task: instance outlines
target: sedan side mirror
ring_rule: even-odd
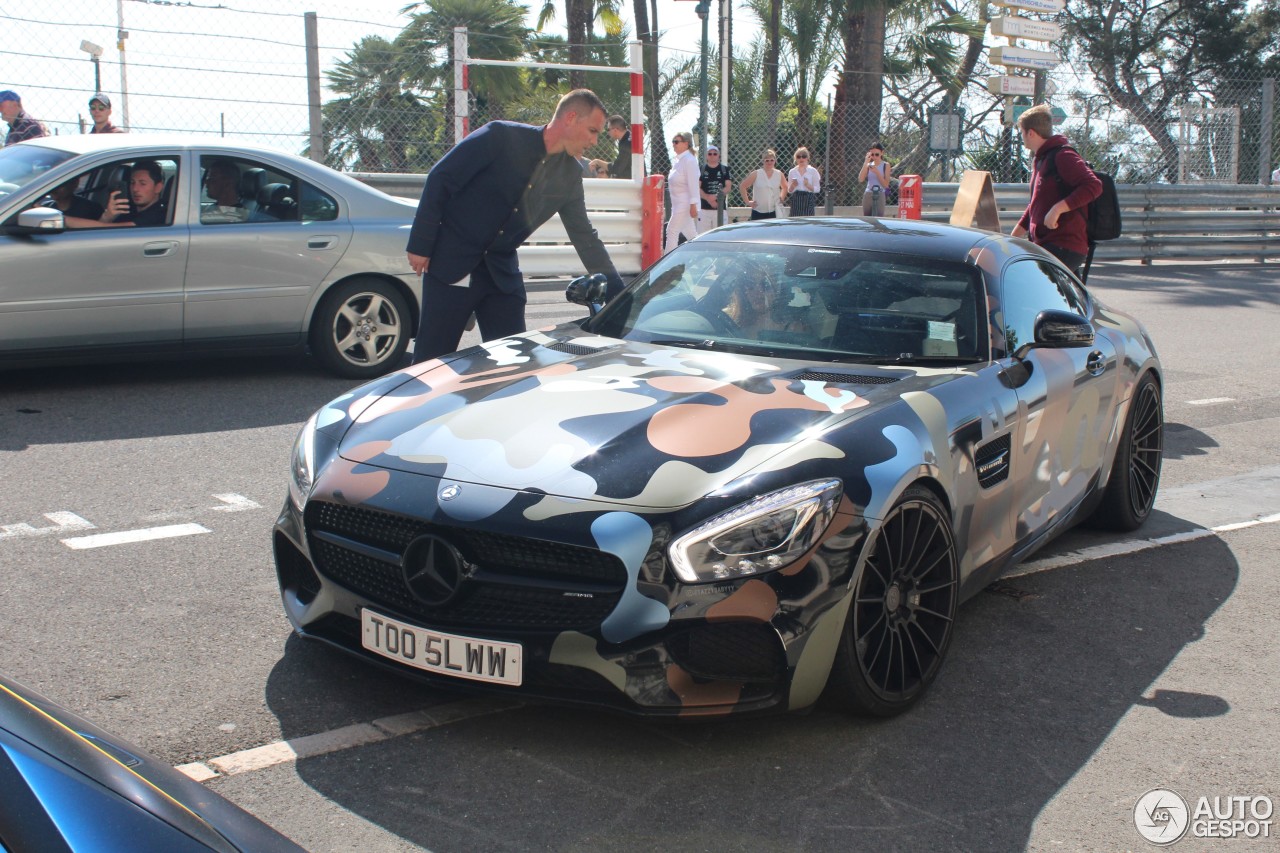
[[[65,222],[63,212],[54,208],[40,207],[35,207],[20,212],[16,219],[16,223],[9,228],[10,233],[24,234],[47,233],[58,233],[65,230]]]
[[[1035,341],[1023,344],[1014,354],[1014,359],[1023,360],[1032,348],[1070,348],[1091,346],[1094,341],[1094,329],[1087,318],[1068,311],[1053,309],[1047,309],[1037,315],[1034,326]]]
[[[565,295],[567,301],[576,304],[588,307],[591,317],[595,315],[603,304],[607,286],[607,276],[598,273],[573,279],[566,288]]]

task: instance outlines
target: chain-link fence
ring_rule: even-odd
[[[152,131],[218,135],[303,153],[311,150],[311,106],[320,106],[322,157],[336,168],[375,172],[425,172],[454,143],[454,26],[468,26],[468,54],[474,58],[626,66],[628,34],[589,36],[584,44],[532,31],[530,10],[505,0],[431,0],[402,12],[403,0],[372,0],[359,4],[281,0],[258,10],[134,0],[9,0],[0,7],[7,38],[0,56],[0,89],[18,90],[26,110],[58,134],[88,132],[88,95],[100,90],[112,98],[112,121],[135,132]],[[927,63],[914,70],[876,75],[869,86],[846,74],[831,93],[823,76],[792,66],[775,80],[762,69],[787,65],[786,57],[772,62],[758,39],[735,41],[727,127],[722,126],[715,40],[707,74],[707,135],[726,148],[726,163],[740,181],[772,147],[786,169],[797,146],[809,147],[835,204],[851,204],[862,196],[857,174],[868,146],[880,141],[897,174],[914,173],[931,180],[952,180],[965,169],[987,169],[1002,183],[1026,180],[1028,159],[1006,113],[1031,101],[989,94],[986,79],[1009,70],[977,61],[968,84],[956,93],[939,86]],[[1123,183],[1267,182],[1280,148],[1277,143],[1273,83],[1264,77],[1210,80],[1155,111],[1122,107],[1083,65],[1061,64],[1045,75],[1049,102],[1065,114],[1059,125],[1088,159]],[[613,112],[630,120],[628,75],[541,68],[471,67],[468,92],[470,129],[498,118],[543,123],[560,95],[573,85],[594,88]],[[664,173],[670,166],[669,136],[676,130],[695,130],[700,113],[700,52],[663,47],[645,52],[645,149],[647,169]],[[840,33],[828,29],[811,60],[815,69],[839,65]],[[604,136],[588,157],[612,160],[615,144]],[[310,30],[304,11],[316,10]]]

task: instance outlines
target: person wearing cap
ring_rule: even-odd
[[[10,126],[4,145],[8,146],[23,141],[48,136],[48,130],[40,121],[27,115],[22,106],[20,96],[12,90],[0,91],[0,115]]]
[[[719,226],[719,194],[723,192],[726,202],[733,185],[729,169],[721,161],[719,147],[712,143],[706,150],[706,161],[700,173],[700,190],[701,202],[698,220],[698,231],[701,233]]]
[[[89,109],[94,124],[89,133],[93,134],[114,133],[124,133],[124,130],[114,125],[109,121],[112,114],[111,101],[106,94],[100,92],[94,94],[89,101]]]

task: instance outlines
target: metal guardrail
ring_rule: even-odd
[[[1123,234],[1115,240],[1099,243],[1094,257],[1101,260],[1137,260],[1147,263],[1164,260],[1211,259],[1245,259],[1263,262],[1280,258],[1280,187],[1249,185],[1185,184],[1178,185],[1145,184],[1116,186],[1122,212]],[[1029,189],[1027,184],[994,184],[1002,231],[1009,232],[1027,206]],[[925,183],[923,217],[935,221],[948,221],[959,185],[948,183]]]
[[[1123,221],[1123,234],[1116,240],[1099,243],[1095,256],[1098,260],[1137,260],[1147,263],[1164,260],[1213,259],[1280,260],[1280,188],[1255,185],[1147,184],[1117,186]],[[639,185],[629,181],[586,179],[584,183],[590,216],[620,273],[627,277],[640,271],[642,210]],[[530,276],[569,276],[582,273],[581,265],[557,217],[538,230],[520,253],[522,269]],[[1029,189],[1027,184],[994,184],[1002,231],[1008,233],[1027,206]],[[958,191],[958,183],[924,183],[922,217],[927,220],[947,222]],[[353,173],[354,177],[393,195],[418,199],[425,181],[425,175]],[[749,218],[749,208],[732,208],[725,211],[732,222]],[[835,215],[858,216],[861,208],[836,208]],[[893,217],[897,209],[890,207],[886,214]]]

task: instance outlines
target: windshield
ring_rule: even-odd
[[[69,152],[56,150],[34,145],[11,145],[0,150],[0,200],[20,190],[28,184],[42,177],[45,172],[76,155]]]
[[[965,264],[861,250],[791,246],[698,242],[685,245],[668,254],[585,326],[587,330],[612,337],[690,347],[764,353],[783,357],[878,363],[969,363],[988,360],[986,303],[978,271]]]

